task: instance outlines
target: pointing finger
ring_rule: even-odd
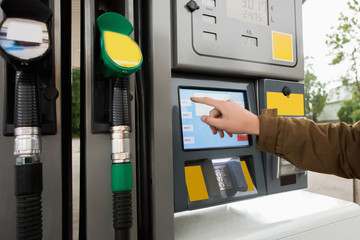
[[[190,99],[194,102],[204,104],[215,107],[215,108],[220,109],[222,108],[222,104],[221,103],[222,101],[217,100],[207,97],[191,97]]]

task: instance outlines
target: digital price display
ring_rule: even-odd
[[[266,0],[227,0],[227,17],[232,18],[246,22],[248,22],[254,24],[264,25],[268,25],[268,1]]]
[[[225,138],[220,138],[218,134],[214,135],[207,124],[201,121],[201,115],[209,115],[209,112],[214,108],[204,104],[193,103],[190,99],[190,97],[208,97],[219,100],[223,100],[225,101],[231,99],[239,105],[245,108],[245,97],[244,92],[238,91],[209,90],[197,89],[179,88],[180,107],[183,143],[184,150],[201,149],[226,148],[246,146],[249,146],[249,137],[245,134],[234,134],[233,137],[229,137],[225,132]]]

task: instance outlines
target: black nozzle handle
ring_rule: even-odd
[[[42,182],[42,163],[38,163],[34,163],[21,165],[15,165],[15,184],[16,206],[16,240],[42,240],[42,216],[41,195],[43,187]]]
[[[113,224],[115,231],[115,239],[130,239],[130,229],[132,225],[132,192],[130,191],[121,191],[117,192],[113,192]]]
[[[14,126],[15,128],[20,127],[40,127],[39,97],[37,77],[35,73],[28,71],[17,71],[16,74],[15,102],[15,107]]]

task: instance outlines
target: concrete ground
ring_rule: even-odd
[[[308,172],[308,178],[309,182],[307,191],[321,194],[348,201],[353,201],[353,180],[345,179],[339,177],[312,172]],[[79,181],[80,159],[80,143],[79,139],[73,139],[73,203],[73,239],[78,240],[79,214]]]

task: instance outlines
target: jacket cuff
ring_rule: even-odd
[[[260,128],[259,135],[256,140],[256,149],[261,151],[266,152],[273,154],[275,154],[276,150],[276,146],[279,128],[279,122],[278,113],[277,109],[264,109],[263,108],[262,113],[259,117]]]

